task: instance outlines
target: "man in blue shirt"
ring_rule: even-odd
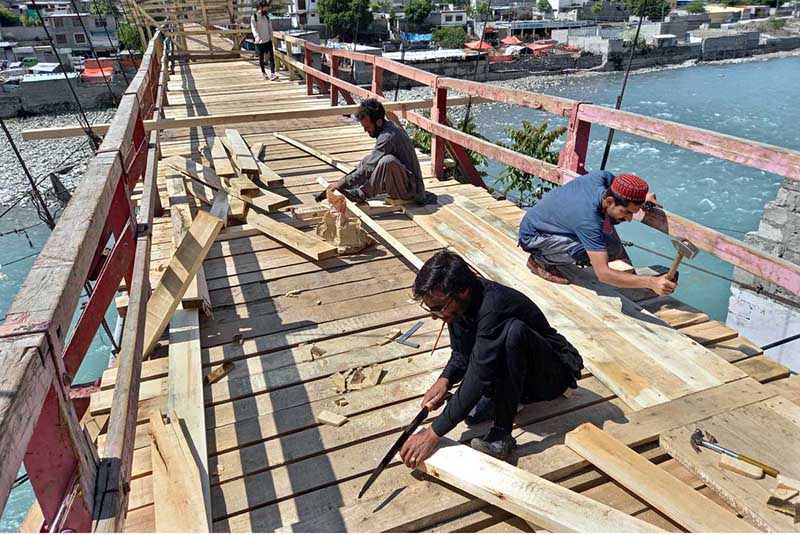
[[[584,265],[591,264],[598,279],[602,282],[616,287],[649,289],[660,295],[668,295],[674,291],[676,284],[663,276],[643,276],[619,271],[609,268],[609,261],[619,257],[623,247],[614,233],[603,232],[605,223],[612,225],[631,220],[646,202],[657,203],[655,194],[648,191],[648,184],[638,176],[627,174],[613,175],[606,171],[593,171],[549,192],[533,207],[528,210],[520,225],[519,244],[530,255],[528,266],[531,272],[549,281],[562,284],[569,284],[557,266],[575,264]]]

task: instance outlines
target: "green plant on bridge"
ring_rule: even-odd
[[[511,142],[507,144],[500,143],[500,145],[519,153],[553,164],[558,162],[558,151],[550,149],[554,142],[566,132],[566,127],[559,127],[549,130],[548,121],[538,125],[523,120],[520,128],[508,128],[504,130],[510,138]],[[547,192],[557,186],[537,176],[507,165],[498,179],[498,183],[505,186],[505,193],[518,194],[519,198],[518,204],[524,207],[533,205]]]

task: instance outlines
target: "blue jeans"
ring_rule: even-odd
[[[535,232],[524,239],[520,239],[519,243],[523,250],[530,254],[538,264],[551,266],[580,264],[589,264],[589,257],[584,247],[576,238],[569,236]],[[604,233],[605,241],[609,259],[618,258],[622,253],[624,247],[616,234]]]

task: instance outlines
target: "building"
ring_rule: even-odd
[[[45,23],[49,29],[57,46],[69,48],[78,53],[88,53],[91,49],[90,42],[98,53],[115,51],[119,44],[116,34],[117,30],[115,18],[111,15],[101,16],[95,16],[88,13],[53,13],[44,17]]]
[[[445,9],[431,14],[431,18],[435,18],[437,22],[433,25],[440,26],[463,26],[467,24],[468,17],[467,14],[466,9]]]
[[[292,2],[288,7],[287,13],[291,19],[291,24],[293,28],[321,28],[325,25],[321,23],[318,12],[318,0],[292,0]]]

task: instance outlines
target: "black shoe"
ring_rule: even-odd
[[[507,460],[511,454],[516,445],[516,441],[511,435],[493,427],[484,438],[473,438],[470,445],[475,450],[501,460]]]
[[[424,192],[421,196],[415,199],[415,203],[421,206],[428,205],[436,204],[438,199],[437,195],[433,193],[429,192]]]
[[[495,404],[493,399],[483,396],[466,417],[464,421],[467,426],[474,426],[490,419],[494,417]]]
[[[325,189],[314,197],[314,200],[318,203],[322,202],[322,201],[326,200],[327,196],[327,189]]]
[[[339,190],[348,200],[354,203],[363,203],[367,201],[366,196],[361,189],[347,189],[343,188]]]

